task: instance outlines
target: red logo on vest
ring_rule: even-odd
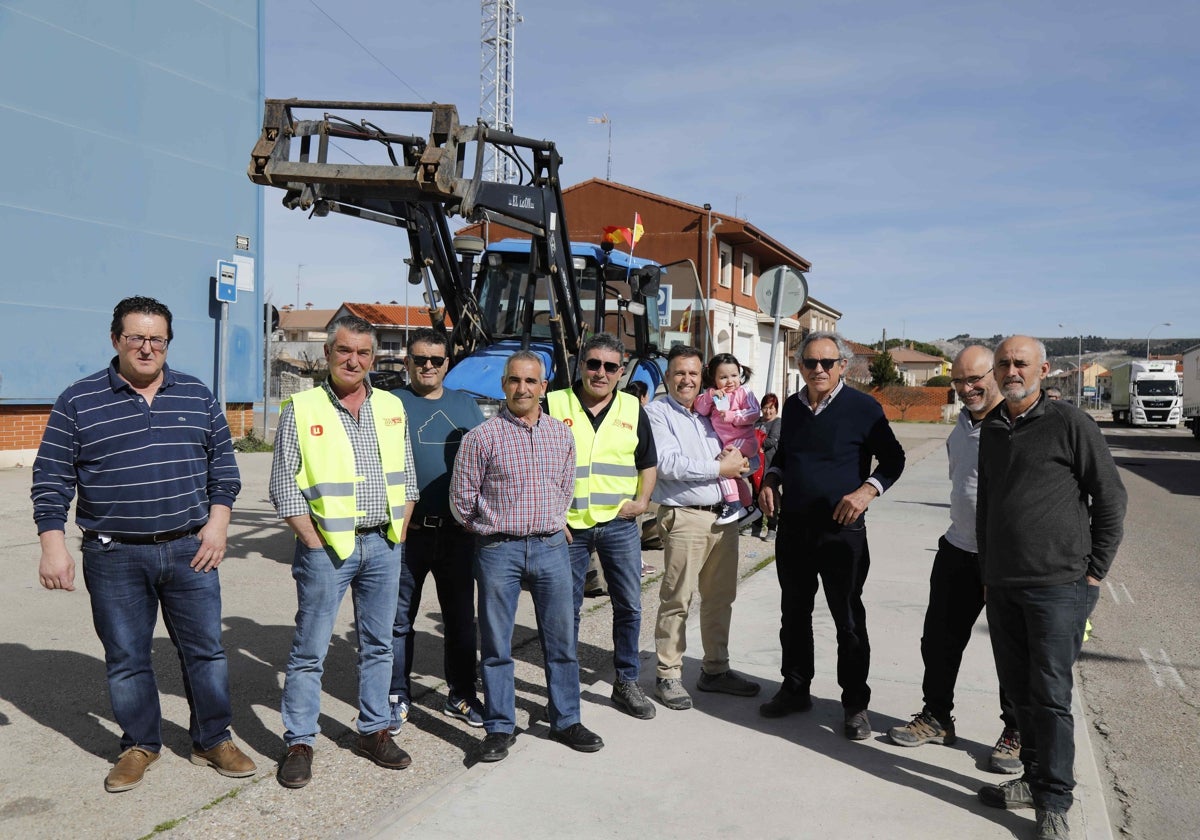
[[[569,427],[573,427],[573,421],[572,419],[568,417],[563,419],[562,422]]]
[[[323,436],[323,427],[319,424],[315,424],[310,427],[310,435],[314,437]]]

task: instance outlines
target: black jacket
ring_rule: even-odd
[[[981,428],[977,508],[977,532],[983,579],[986,586],[1051,586],[1078,580],[1086,574],[1101,580],[1106,575],[1121,541],[1127,496],[1109,449],[1097,425],[1086,414],[1065,402],[1043,398],[1010,426],[1004,401],[987,415]]]

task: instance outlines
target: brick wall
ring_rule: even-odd
[[[248,403],[228,403],[226,415],[232,437],[236,440],[248,434],[253,427],[254,418],[253,405]]]
[[[946,419],[945,408],[949,403],[949,387],[897,386],[889,386],[882,389],[872,389],[868,392],[880,403],[889,421],[930,422],[942,422]]]
[[[40,443],[50,414],[51,406],[47,405],[26,406],[22,405],[0,405],[0,451],[23,450],[36,450]],[[253,405],[248,403],[232,403],[228,405],[227,419],[234,439],[245,436],[252,429],[254,418]]]
[[[28,406],[16,405],[0,405],[0,450],[23,450],[36,449],[40,443],[49,417],[51,406],[47,405]]]

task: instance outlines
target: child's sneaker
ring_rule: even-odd
[[[746,507],[740,507],[738,523],[741,527],[755,522],[762,518],[762,512],[756,505],[752,504]]]
[[[717,513],[715,524],[721,526],[737,522],[742,519],[743,514],[746,508],[742,506],[740,502],[731,503],[726,501],[721,506]]]

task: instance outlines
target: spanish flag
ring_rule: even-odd
[[[629,229],[616,226],[606,226],[603,230],[603,241],[608,242],[618,246],[626,242],[631,238],[632,234]]]
[[[692,306],[690,303],[682,313],[679,327],[679,331],[685,333],[691,333],[692,310]]]
[[[644,231],[643,225],[640,217],[640,213],[635,212],[634,224],[632,230],[632,234],[629,240],[631,247],[635,246],[642,236]]]

